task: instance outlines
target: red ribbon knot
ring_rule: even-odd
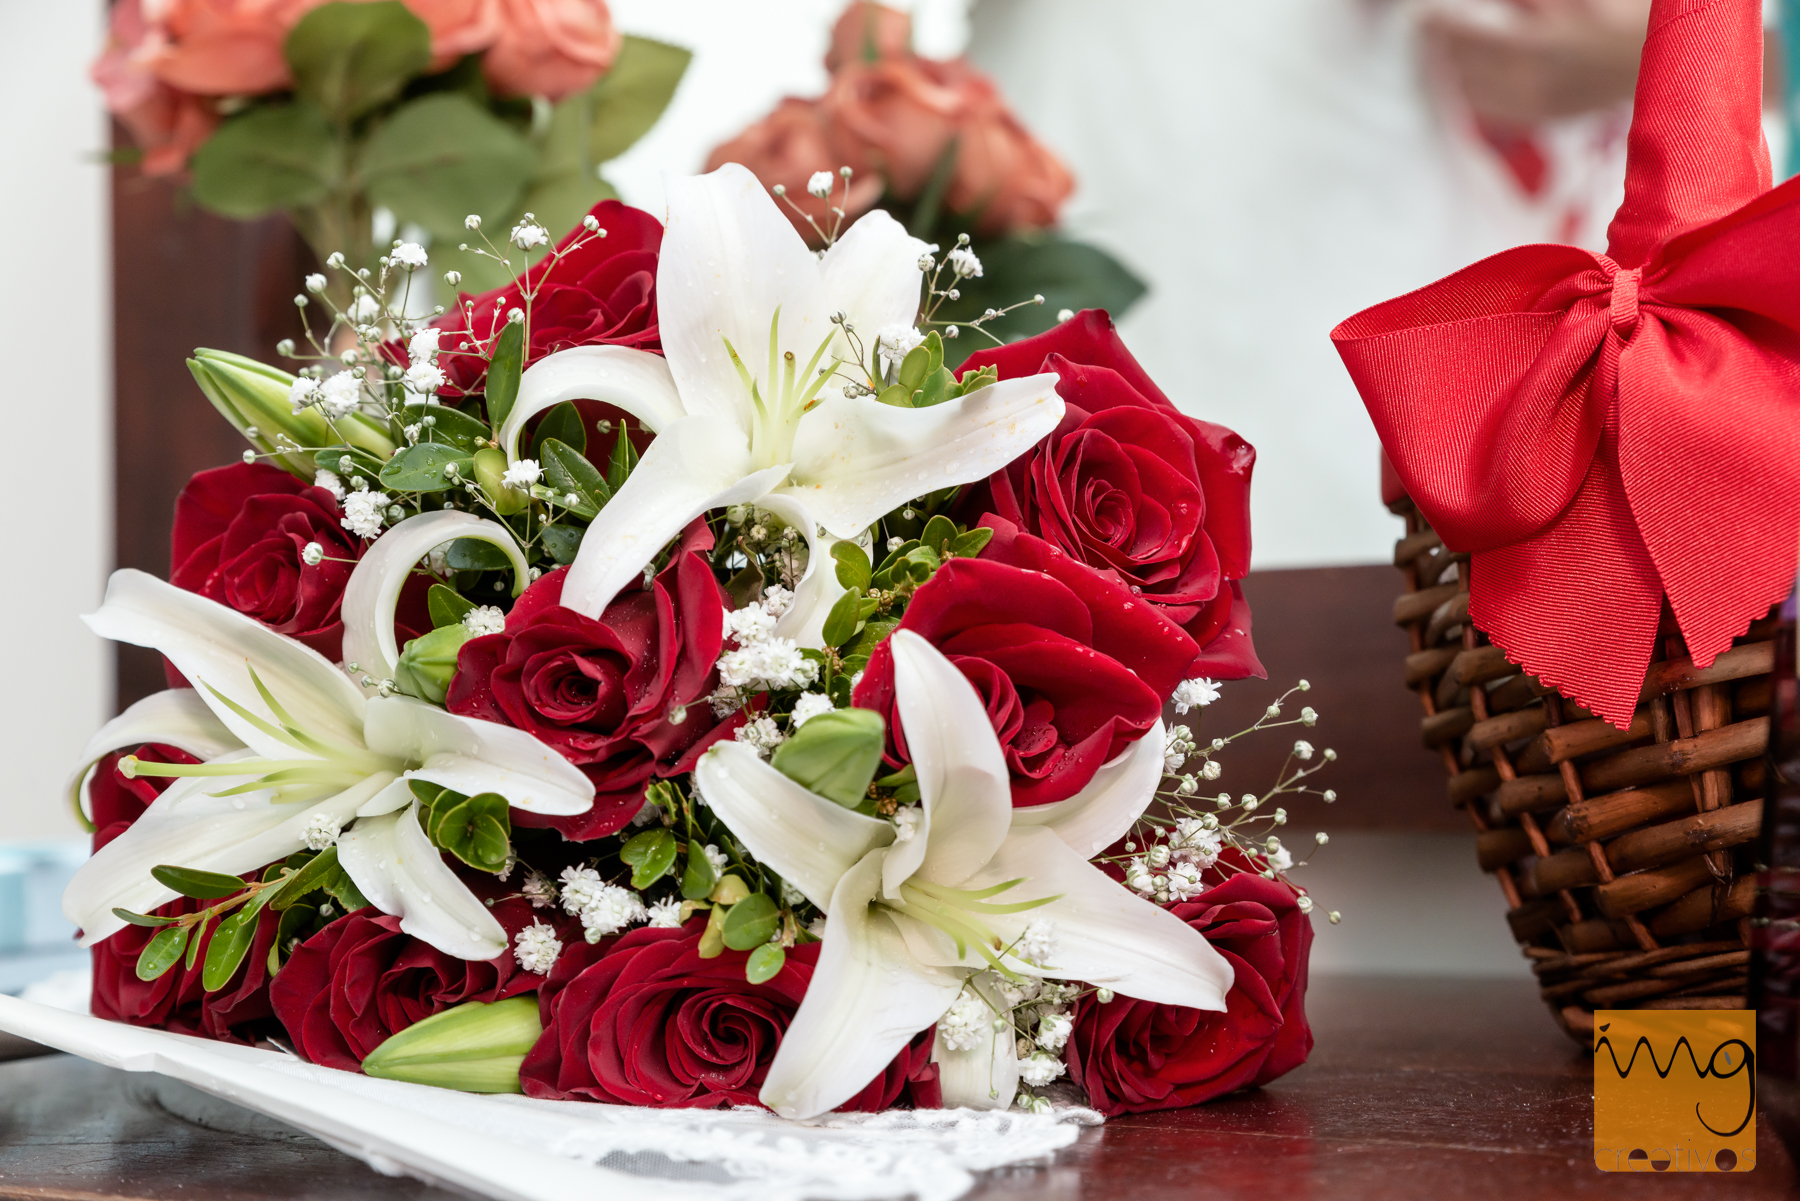
[[[1639,316],[1639,294],[1643,273],[1642,268],[1623,269],[1604,255],[1598,257],[1611,277],[1610,321],[1613,328],[1622,337],[1628,337],[1637,324]]]

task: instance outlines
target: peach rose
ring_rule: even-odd
[[[604,0],[498,0],[500,33],[482,63],[489,83],[499,95],[542,95],[556,101],[587,88],[610,68],[622,44],[622,34],[616,29]]]
[[[500,33],[499,0],[405,0],[408,9],[428,27],[431,37],[432,59],[429,69],[434,72],[444,70],[466,55],[482,51],[493,45]]]
[[[911,15],[868,0],[856,0],[843,13],[834,26],[825,62],[826,70],[834,73],[847,64],[911,57]]]
[[[90,76],[102,90],[108,110],[119,119],[143,153],[141,168],[147,175],[162,176],[180,172],[195,149],[208,138],[220,119],[211,101],[172,89],[146,66],[147,55],[141,51],[154,32],[143,14],[141,0],[120,0],[111,10],[107,45],[90,69]]]
[[[301,16],[325,0],[156,0],[142,9],[152,28],[139,50],[146,64],[159,80],[180,91],[207,96],[257,95],[285,88],[293,82],[282,49],[286,37]]]
[[[960,130],[956,169],[945,203],[951,212],[974,217],[976,233],[992,237],[1025,228],[1044,228],[1055,224],[1059,210],[1074,188],[1073,178],[1062,162],[1030,134],[1007,107],[996,99],[976,105]]]
[[[885,177],[889,189],[899,200],[914,200],[925,187],[970,107],[967,81],[954,65],[916,58],[868,63],[849,63],[837,73],[822,104],[832,142],[853,164],[863,160]]]
[[[854,219],[874,205],[883,191],[880,177],[862,170],[862,162],[847,162],[833,145],[818,101],[785,98],[770,115],[712,151],[704,168],[709,172],[730,161],[746,166],[768,189],[780,184],[786,188],[786,196],[824,230],[830,230],[833,204],[844,206],[847,219]],[[822,201],[806,192],[809,179],[819,171],[832,172],[834,189],[830,198]],[[778,204],[803,236],[816,244],[819,239],[805,219],[785,203]],[[847,204],[837,168],[848,164],[854,168]]]

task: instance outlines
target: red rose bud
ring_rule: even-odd
[[[519,1067],[542,1033],[536,996],[528,994],[493,1003],[468,1002],[425,1019],[388,1038],[362,1061],[362,1070],[366,1075],[479,1093],[522,1093]]]

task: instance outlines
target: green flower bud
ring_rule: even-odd
[[[772,766],[811,791],[852,809],[861,804],[880,764],[886,728],[880,715],[870,710],[848,708],[818,714],[807,721],[774,751]]]
[[[477,1093],[520,1093],[519,1069],[523,1060],[542,1033],[536,994],[525,994],[494,1003],[468,1002],[420,1021],[381,1043],[361,1064],[364,1074],[374,1077],[401,1080]]]
[[[458,654],[463,644],[476,634],[461,622],[453,622],[407,643],[400,657],[394,677],[396,685],[402,692],[437,705],[445,704],[448,686],[456,671]]]
[[[316,469],[312,454],[295,447],[315,448],[343,441],[384,460],[391,455],[395,446],[383,429],[357,414],[335,420],[336,434],[315,406],[296,412],[289,395],[296,376],[243,356],[201,348],[189,362],[190,370],[202,391],[217,410],[255,446],[289,471],[311,483]]]
[[[508,465],[505,452],[492,447],[477,450],[473,457],[476,481],[493,504],[496,512],[504,516],[519,512],[529,505],[529,495],[522,490],[506,487],[504,477]]]

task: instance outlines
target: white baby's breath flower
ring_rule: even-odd
[[[830,171],[817,171],[809,178],[806,189],[808,193],[817,198],[824,199],[830,196],[834,187],[834,177]]]
[[[328,490],[341,502],[346,494],[346,489],[340,477],[334,472],[322,468],[315,471],[314,486]]]
[[[562,951],[562,944],[551,926],[535,920],[532,925],[521,930],[514,939],[514,958],[520,969],[526,972],[546,976],[550,973]]]
[[[973,1050],[986,1035],[992,1016],[987,1003],[972,990],[965,987],[937,1024],[937,1038],[948,1050]]]
[[[315,851],[323,851],[337,842],[342,823],[333,815],[323,812],[316,812],[306,824],[302,836],[307,849]]]
[[[430,395],[436,393],[444,384],[447,378],[443,370],[428,359],[420,359],[407,368],[403,376],[403,384],[407,391],[420,395]]]
[[[772,634],[776,624],[776,619],[761,602],[751,601],[743,607],[723,614],[724,634],[727,638],[735,638],[741,646],[768,638]]]
[[[579,916],[589,942],[597,942],[599,938],[613,934],[628,926],[645,920],[648,913],[639,895],[621,886],[604,882],[593,868],[565,868],[562,874],[562,903],[566,912]]]
[[[534,870],[529,872],[521,887],[521,893],[534,908],[545,908],[554,904],[557,898],[557,890],[555,885],[546,875]]]
[[[1027,1056],[1019,1062],[1021,1081],[1034,1088],[1042,1088],[1062,1076],[1066,1070],[1063,1062],[1054,1055],[1040,1051]]]
[[[391,250],[388,257],[392,263],[410,270],[426,267],[428,260],[427,251],[417,243],[408,241],[402,243]]]
[[[1201,878],[1201,868],[1192,860],[1184,860],[1173,865],[1168,872],[1166,888],[1173,900],[1186,901],[1199,894],[1204,888]]]
[[[893,815],[893,820],[896,827],[895,843],[910,842],[917,834],[923,814],[920,807],[915,804],[898,808]]]
[[[925,336],[916,328],[909,325],[896,324],[884,327],[876,334],[883,372],[900,363],[909,352],[924,342]]]
[[[325,555],[323,546],[316,541],[309,541],[301,551],[301,561],[308,566],[316,566],[323,562]]]
[[[1308,742],[1304,740],[1297,740],[1294,745],[1293,752],[1294,756],[1302,760],[1310,760],[1314,753],[1314,747]]]
[[[506,467],[502,481],[505,486],[512,488],[528,488],[539,481],[542,475],[542,470],[537,460],[521,459]]]
[[[715,876],[722,876],[729,864],[729,860],[726,854],[715,844],[708,843],[703,848],[703,853],[712,869]]]
[[[1057,946],[1053,922],[1042,919],[1037,919],[1028,923],[1018,942],[1017,951],[1021,958],[1040,967],[1049,967],[1055,958]]]
[[[749,721],[737,729],[733,737],[736,741],[744,743],[754,748],[760,757],[768,758],[772,751],[785,740],[785,736],[776,725],[772,718],[762,716]]]
[[[647,912],[648,917],[647,924],[650,928],[665,929],[679,928],[681,924],[681,902],[674,898],[665,898],[649,906]]]
[[[1144,857],[1134,857],[1127,864],[1125,878],[1126,885],[1135,891],[1147,894],[1155,890],[1154,877]]]
[[[306,276],[304,281],[306,290],[315,294],[322,293],[327,286],[327,277],[320,273],[313,273]]]
[[[1311,706],[1301,708],[1300,719],[1304,726],[1311,727],[1315,725],[1318,719],[1318,714]]]
[[[1210,679],[1196,677],[1182,681],[1175,689],[1172,698],[1176,712],[1184,716],[1193,708],[1205,707],[1218,699],[1221,693],[1218,683]]]
[[[479,636],[503,632],[506,624],[506,614],[496,606],[477,606],[465,614],[462,620],[463,625],[474,635]]]
[[[383,525],[386,497],[382,494],[364,489],[351,493],[344,498],[341,525],[359,537],[372,538],[379,536]]]
[[[408,355],[414,361],[428,360],[436,356],[440,349],[440,339],[443,331],[435,327],[428,326],[420,329],[413,333],[408,344]]]
[[[1044,1013],[1040,1018],[1035,1038],[1038,1045],[1049,1051],[1060,1051],[1067,1041],[1072,1030],[1072,1018],[1067,1012],[1056,1011]]]
[[[808,692],[801,695],[796,702],[790,720],[791,727],[797,729],[811,718],[827,712],[833,711],[835,707],[829,697],[824,694],[815,692]]]
[[[548,231],[527,214],[527,217],[514,227],[509,236],[509,240],[521,250],[529,250],[545,244],[549,241]]]
[[[320,407],[330,416],[335,419],[344,417],[362,401],[361,383],[348,371],[341,371],[325,379],[320,387],[319,398]]]
[[[983,271],[981,261],[973,251],[965,246],[952,249],[945,258],[955,275],[960,278],[981,278]]]
[[[373,297],[364,293],[352,302],[347,314],[352,323],[359,326],[372,323],[380,319],[383,314],[382,305]]]
[[[1208,759],[1200,769],[1200,776],[1208,781],[1216,781],[1222,774],[1222,766],[1218,761]]]
[[[300,376],[295,379],[289,390],[289,400],[294,413],[299,413],[319,399],[321,390],[321,383],[307,376]]]
[[[1267,855],[1268,866],[1276,873],[1283,873],[1291,869],[1294,865],[1291,852],[1285,847],[1280,847]]]

